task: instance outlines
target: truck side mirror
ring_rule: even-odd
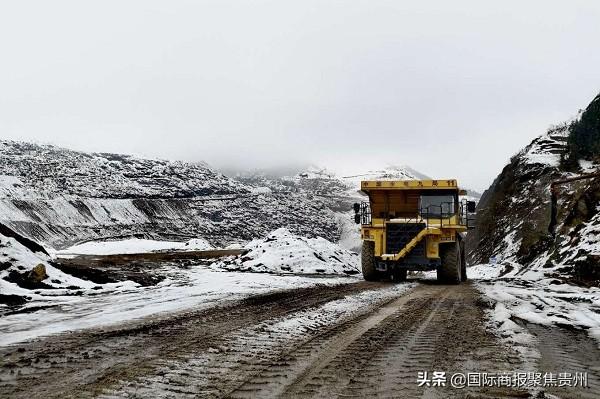
[[[476,211],[476,202],[474,201],[467,201],[467,212],[470,213],[475,213]]]
[[[358,203],[354,203],[353,206],[354,211],[357,215],[360,211],[360,204]]]
[[[361,222],[361,215],[357,213],[354,216],[354,220],[356,224],[360,224]]]

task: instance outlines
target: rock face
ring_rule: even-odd
[[[558,196],[558,211],[555,237],[549,230],[551,211],[550,185],[555,180],[600,170],[600,165],[592,159],[577,159],[574,168],[567,161],[570,152],[569,139],[573,126],[577,124],[577,120],[551,128],[547,133],[537,138],[513,158],[482,196],[477,208],[477,227],[467,238],[471,263],[486,263],[493,257],[522,266],[524,270],[537,270],[542,273],[568,277],[583,281],[600,280],[598,257],[600,252],[600,179],[589,179],[561,185]]]
[[[19,233],[34,240],[56,248],[66,247],[83,240],[102,238],[130,237],[184,240],[195,237],[203,237],[216,245],[224,245],[234,241],[243,241],[261,237],[282,226],[288,226],[294,233],[311,237],[321,236],[333,241],[339,240],[339,228],[334,215],[320,200],[303,191],[279,192],[262,191],[244,183],[215,172],[205,165],[145,159],[125,155],[87,153],[72,151],[53,146],[6,141],[0,141],[0,221]]]
[[[561,176],[560,165],[561,156],[567,152],[566,142],[568,133],[567,125],[552,129],[546,134],[536,139],[527,147],[514,156],[488,189],[483,194],[477,208],[477,228],[469,234],[468,239],[472,261],[483,264],[492,256],[517,256],[519,259],[529,253],[532,246],[548,237],[548,226],[550,222],[550,183]]]

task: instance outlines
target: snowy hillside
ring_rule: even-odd
[[[327,212],[331,212],[338,227],[338,237],[332,241],[339,242],[342,247],[355,251],[359,250],[361,243],[359,235],[359,229],[354,222],[353,203],[365,201],[366,197],[360,191],[360,181],[365,180],[379,180],[392,179],[396,180],[426,178],[426,176],[406,166],[392,166],[377,170],[373,170],[341,176],[325,168],[317,166],[312,166],[288,176],[275,175],[271,173],[258,171],[254,173],[238,174],[235,178],[245,185],[269,190],[274,193],[283,193],[301,195],[321,203],[327,208]]]
[[[218,246],[244,242],[264,236],[274,229],[285,226],[295,233],[310,237],[321,236],[336,242],[340,233],[335,217],[319,199],[302,192],[260,190],[213,171],[205,165],[145,159],[126,155],[83,153],[52,146],[6,141],[0,141],[0,220],[22,234],[57,249],[64,248],[81,241],[104,238],[127,238],[133,236],[138,238],[181,241],[201,237]]]
[[[407,166],[396,166],[390,165],[385,168],[373,170],[369,170],[365,172],[341,176],[343,177],[339,178],[349,186],[354,187],[360,187],[360,182],[364,180],[400,180],[423,179],[430,179],[430,177],[419,172]]]
[[[52,146],[2,140],[0,144],[0,177],[0,194],[4,198],[54,198],[68,195],[91,198],[182,198],[198,196],[233,194],[248,192],[246,187],[211,170],[204,164],[178,162],[140,158],[128,155],[78,152]]]
[[[483,193],[477,212],[477,228],[471,236],[470,244],[477,246],[476,263],[485,263],[492,256],[504,258],[527,254],[531,246],[547,237],[550,220],[550,183],[561,176],[559,166],[560,156],[566,153],[567,126],[562,126],[554,129],[538,138],[512,158],[510,163],[495,180],[490,188]]]
[[[362,171],[350,174],[341,175],[323,167],[312,165],[305,169],[299,170],[292,174],[286,175],[275,174],[268,171],[260,171],[239,173],[232,177],[244,184],[256,187],[263,186],[275,191],[297,192],[301,190],[309,191],[316,195],[329,196],[349,192],[359,191],[361,180],[392,180],[425,179],[429,177],[407,166],[390,166],[379,169]]]
[[[81,241],[94,240],[138,239],[183,242],[193,238],[202,238],[217,248],[235,243],[240,244],[259,238],[280,227],[286,227],[293,233],[308,237],[322,237],[333,242],[339,242],[346,248],[356,250],[360,244],[357,226],[353,224],[352,204],[365,199],[359,192],[360,181],[366,179],[410,179],[426,177],[408,167],[393,166],[340,177],[324,168],[314,166],[288,176],[265,173],[243,173],[230,178],[214,171],[204,164],[145,159],[127,155],[86,153],[51,146],[0,140],[0,221],[24,235],[55,249],[63,249]]]
[[[482,278],[475,286],[487,296],[492,329],[497,330],[504,339],[524,352],[529,352],[536,339],[524,326],[528,323],[565,327],[571,330],[585,331],[596,340],[600,340],[600,289],[600,177],[562,183],[556,187],[557,209],[554,229],[551,223],[551,185],[554,181],[600,171],[600,152],[587,157],[581,155],[581,146],[574,145],[573,132],[574,127],[590,142],[600,139],[600,130],[592,128],[600,119],[599,95],[587,109],[572,121],[552,128],[514,156],[482,197],[478,206],[477,229],[466,238],[472,263],[484,263],[471,268],[470,275]],[[584,127],[581,123],[582,118],[587,118]]]
[[[490,258],[509,264],[520,271],[519,275],[528,275],[532,278],[553,277],[573,279],[580,282],[600,281],[600,178],[588,179],[565,184],[559,186],[557,223],[554,238],[549,230],[551,219],[551,201],[550,186],[553,181],[600,170],[600,165],[588,160],[579,160],[579,167],[569,168],[565,165],[569,150],[568,138],[571,124],[563,124],[552,128],[545,134],[535,139],[531,144],[515,155],[490,187],[483,195],[478,207],[477,228],[468,239],[472,263],[487,263]]]

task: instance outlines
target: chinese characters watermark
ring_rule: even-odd
[[[443,387],[447,386],[459,389],[467,387],[498,387],[521,388],[550,387],[588,387],[588,379],[587,372],[576,372],[578,373],[564,372],[555,373],[549,372],[544,373],[534,372],[490,373],[484,372],[462,373],[448,373],[444,371],[419,371],[417,377],[417,382],[418,386],[434,387]]]

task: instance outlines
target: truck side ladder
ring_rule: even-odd
[[[426,227],[417,234],[412,240],[408,242],[404,248],[400,250],[397,254],[382,254],[382,260],[387,261],[397,261],[407,256],[410,252],[422,239],[428,235],[441,235],[441,230],[438,228],[430,227]]]

